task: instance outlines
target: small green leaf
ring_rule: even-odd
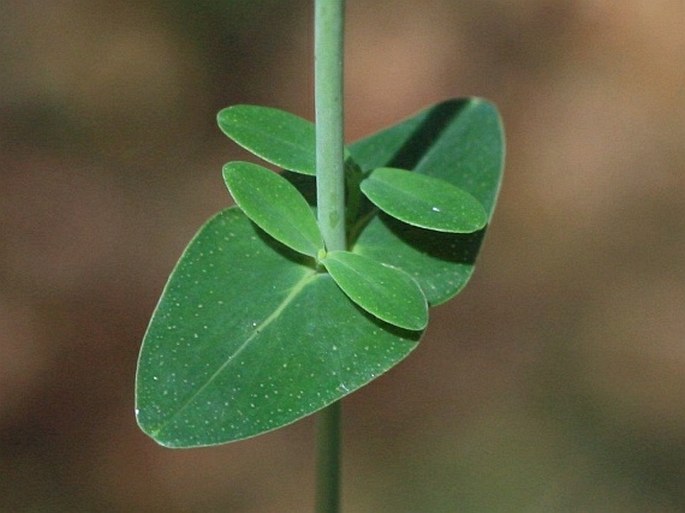
[[[487,223],[487,214],[479,202],[469,193],[443,180],[423,174],[392,168],[376,168],[361,184],[361,189],[370,201],[389,215],[411,225],[437,231],[453,233],[470,233],[482,229]]]
[[[288,170],[309,175],[315,175],[316,163],[315,136],[315,127],[313,123],[293,114],[274,108],[251,105],[237,105],[221,110],[218,115],[218,123],[221,130],[230,138],[244,148],[268,162]]]
[[[324,244],[316,219],[307,201],[290,182],[276,173],[256,164],[244,162],[230,162],[223,167],[223,176],[228,188],[239,207],[243,210],[249,219],[274,238],[298,252],[315,257]]]
[[[428,319],[426,299],[417,283],[406,273],[396,268],[382,264],[371,258],[345,251],[331,251],[321,261],[340,288],[360,307],[382,320],[399,327],[411,330],[422,330],[427,324]]]

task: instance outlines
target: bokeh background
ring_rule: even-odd
[[[346,111],[348,140],[362,137],[446,97],[480,95],[497,102],[507,128],[508,160],[500,202],[472,282],[458,299],[433,311],[433,321],[418,351],[391,372],[345,400],[344,506],[346,512],[441,513],[685,513],[685,3],[680,0],[571,1],[443,0],[348,1]],[[188,240],[205,219],[230,203],[219,173],[223,162],[245,157],[215,126],[216,111],[234,103],[274,105],[313,119],[311,1],[156,0],[111,2],[97,0],[4,0],[0,5],[0,512],[203,512],[272,513],[312,511],[314,465],[313,418],[257,439],[211,449],[173,451],[157,446],[136,428],[133,412],[134,373],[139,343],[167,276]]]

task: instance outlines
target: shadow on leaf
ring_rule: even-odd
[[[311,268],[316,270],[316,264],[313,258],[295,251],[271,236],[263,230],[256,224],[252,221],[248,220],[252,227],[255,235],[257,237],[268,247],[293,263]]]
[[[402,222],[379,211],[378,218],[391,232],[405,244],[419,252],[444,261],[461,264],[473,265],[485,234],[485,229],[470,234],[460,234],[440,232],[419,228]]]
[[[386,165],[390,167],[413,170],[430,150],[434,144],[440,137],[442,133],[454,120],[468,104],[470,100],[466,99],[459,99],[438,104],[427,112],[424,120],[412,132]]]

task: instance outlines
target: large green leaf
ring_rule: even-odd
[[[426,327],[428,320],[426,299],[417,283],[406,273],[396,268],[385,265],[367,257],[345,251],[334,251],[328,253],[321,261],[341,289],[356,303],[370,313],[384,321],[408,330],[421,330]]]
[[[268,162],[288,170],[309,175],[315,175],[316,163],[315,136],[315,127],[313,123],[293,114],[274,108],[252,105],[236,105],[221,110],[218,115],[218,123],[221,130],[236,143]]]
[[[387,214],[404,222],[420,228],[453,233],[470,233],[482,229],[487,222],[487,215],[480,203],[473,196],[448,182],[425,174],[392,168],[376,168],[361,184],[361,189],[370,201]]]
[[[491,103],[479,98],[449,100],[435,105],[396,125],[353,144],[350,149],[353,158],[364,169],[369,170],[380,167],[394,167],[408,169],[444,180],[468,192],[477,199],[491,218],[501,181],[504,158],[504,134],[497,110]],[[472,274],[476,257],[486,229],[469,234],[440,233],[411,226],[379,212],[364,226],[354,242],[353,251],[405,270],[418,282],[431,305],[440,304],[455,295],[465,286]]]
[[[288,180],[261,166],[245,162],[230,162],[223,167],[223,176],[227,186],[236,202],[249,218],[270,235],[287,246],[301,253],[314,257],[323,249],[324,243],[315,216],[306,200]]]
[[[136,387],[136,413],[140,427],[163,446],[188,447],[218,444],[253,436],[285,425],[322,408],[366,384],[399,362],[417,345],[421,332],[404,330],[379,321],[353,304],[328,275],[308,266],[309,260],[277,243],[249,221],[239,209],[233,208],[222,212],[208,222],[191,242],[171,275],[145,336],[139,360]]]

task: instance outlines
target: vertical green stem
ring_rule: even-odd
[[[346,249],[345,230],[344,144],[343,119],[343,42],[344,20],[344,0],[315,0],[315,72],[316,172],[318,220],[328,251]]]
[[[317,476],[316,499],[316,513],[338,513],[340,509],[340,473],[341,453],[340,449],[341,435],[340,431],[341,409],[341,403],[339,401],[329,406],[319,414],[317,440]]]
[[[316,159],[317,207],[318,222],[328,251],[346,249],[345,210],[343,98],[343,60],[344,0],[315,0],[315,79]],[[341,406],[338,401],[319,413],[317,441],[317,468],[316,513],[338,513],[340,509],[340,428]]]

